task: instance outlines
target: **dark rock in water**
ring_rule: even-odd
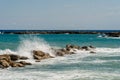
[[[95,49],[93,48],[96,48],[90,45],[89,48]]]
[[[81,47],[81,49],[88,50],[90,49],[86,46],[82,46],[84,47]]]
[[[91,53],[95,53],[97,52],[91,51],[89,52]]]
[[[33,64],[23,61],[18,62],[24,65],[31,65]]]
[[[18,55],[13,54],[9,54],[10,57],[12,61],[15,61],[20,59],[20,56]]]
[[[48,58],[55,58],[53,57],[47,53],[43,52],[39,50],[33,50],[33,58],[37,60],[47,59]]]
[[[20,56],[20,59],[23,60],[29,59],[29,58],[24,56]]]
[[[79,49],[77,50],[81,49],[81,47],[76,45],[74,45],[68,44],[70,45],[66,45],[66,50],[69,51],[72,49]]]
[[[56,51],[56,56],[64,56],[66,54],[64,52],[58,51],[57,53]]]
[[[41,60],[37,60],[34,62],[41,62]]]
[[[0,56],[0,60],[6,60],[7,62],[11,62],[11,59],[9,55],[5,54],[1,55]]]

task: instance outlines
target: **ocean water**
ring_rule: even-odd
[[[0,80],[120,80],[120,38],[104,37],[106,38],[101,37],[97,34],[30,34],[21,35],[15,34],[0,34],[0,54],[10,53],[22,55],[27,56],[31,59],[27,60],[32,63],[33,63],[33,65],[20,68],[14,68],[0,69]],[[57,57],[50,59],[42,60],[41,62],[37,63],[36,64],[32,58],[31,53],[32,50],[41,50],[45,52],[49,53],[54,56],[54,52],[50,49],[53,48],[63,48],[67,45],[65,44],[72,44],[82,46],[86,45],[87,46],[91,45],[96,47],[96,49],[94,51],[97,53],[95,54],[91,54],[87,51],[78,51],[74,52],[77,54],[62,56],[64,57]]]

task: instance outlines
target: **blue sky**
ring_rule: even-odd
[[[66,29],[75,30],[84,30],[89,29],[87,30],[102,29],[113,29],[115,30],[120,29],[120,0],[0,0],[0,29],[41,29],[39,30],[46,29],[53,29],[51,30],[57,29],[62,30]]]

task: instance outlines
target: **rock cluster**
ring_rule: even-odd
[[[33,57],[36,61],[37,62],[42,61],[40,60],[51,58],[55,58],[49,54],[39,50],[33,50]]]
[[[23,56],[21,56],[13,54],[2,54],[4,55],[0,55],[0,68],[6,68],[11,66],[12,67],[24,67],[26,65],[30,65],[32,64],[24,61],[17,62],[19,61],[17,60],[24,60],[29,59],[27,57]]]
[[[16,67],[23,67],[27,65],[33,65],[30,63],[22,60],[26,60],[29,58],[25,56],[21,56],[14,54],[2,54],[4,55],[0,55],[0,68]],[[61,56],[75,54],[76,49],[77,50],[81,50],[88,51],[91,53],[96,53],[94,51],[90,51],[96,47],[90,46],[85,46],[79,47],[81,46],[74,45],[68,44],[70,45],[66,45],[66,47],[62,49],[53,49],[55,53],[55,56]],[[33,50],[32,53],[33,58],[35,61],[36,62],[40,62],[42,60],[50,58],[55,58],[48,53],[46,53],[40,50]],[[21,60],[23,61],[20,61]]]

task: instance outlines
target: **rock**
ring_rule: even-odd
[[[90,49],[86,46],[82,46],[84,47],[81,47],[81,49],[88,50]]]
[[[34,50],[33,51],[33,55],[37,55],[42,57],[45,56],[45,53],[39,50],[38,51]]]
[[[89,48],[95,49],[93,48],[96,48],[90,45]]]
[[[24,56],[20,56],[20,59],[23,60],[29,59],[29,58]]]
[[[40,60],[36,60],[35,62],[40,62]]]
[[[47,53],[45,53],[39,50],[38,51],[34,50],[33,51],[33,58],[37,60],[40,60],[50,58],[55,58],[53,57]]]
[[[58,51],[57,53],[56,51],[56,56],[64,56],[66,54],[63,52]]]
[[[20,59],[20,56],[18,55],[13,54],[9,54],[10,57],[12,61],[15,61]]]
[[[33,64],[23,61],[18,62],[24,65],[31,65]]]
[[[10,66],[9,64],[10,63],[5,60],[0,60],[0,64],[1,66],[0,67],[2,68],[6,68]]]
[[[9,55],[5,54],[1,55],[0,56],[0,60],[6,60],[7,62],[11,62],[11,59]]]
[[[37,60],[41,60],[42,58],[42,57],[37,55],[33,55],[33,58]]]
[[[91,51],[89,52],[91,53],[95,53],[97,52]]]
[[[17,62],[12,62],[11,65],[11,67],[23,67],[26,66],[21,63]]]
[[[77,50],[81,49],[81,47],[76,45],[72,45],[68,44],[70,45],[66,45],[66,50],[69,51],[72,49],[79,49]]]

